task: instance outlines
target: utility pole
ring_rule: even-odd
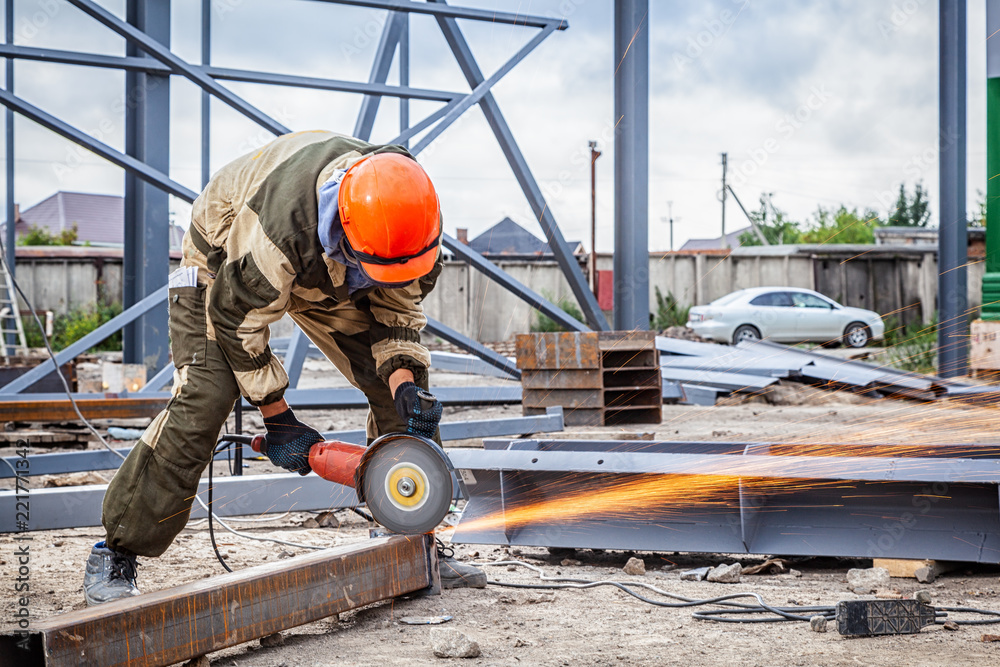
[[[591,156],[591,253],[589,265],[589,278],[591,290],[596,294],[597,290],[596,279],[596,261],[597,257],[596,248],[596,161],[603,153],[597,150],[597,142],[592,140],[588,142]]]
[[[672,252],[674,249],[674,220],[672,214],[672,201],[668,201],[668,211],[669,233],[669,250]]]
[[[727,153],[723,152],[721,155],[722,159],[722,184],[721,201],[722,205],[721,226],[721,247],[724,249],[728,247],[726,239],[726,226],[725,221],[727,190],[727,183],[726,179],[727,175]]]

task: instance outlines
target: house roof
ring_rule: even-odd
[[[680,249],[681,251],[698,250],[706,250],[719,249],[723,247],[721,236],[710,239],[690,239],[684,243]],[[750,226],[726,234],[726,247],[733,248],[740,246],[740,237],[745,233],[752,230]]]
[[[16,230],[19,237],[33,227],[45,228],[52,234],[57,235],[76,226],[78,243],[122,245],[124,241],[124,197],[115,195],[59,191],[35,205],[21,211],[16,223]],[[171,225],[170,236],[170,248],[179,248],[184,230],[175,225]]]
[[[519,225],[507,216],[499,222],[469,242],[469,247],[483,255],[534,256],[553,255],[547,243]],[[582,252],[582,244],[578,241],[568,241],[567,245],[574,254]]]

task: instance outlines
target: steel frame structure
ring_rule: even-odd
[[[181,76],[202,89],[202,182],[208,177],[209,99],[214,97],[277,136],[290,130],[219,83],[227,80],[364,94],[354,134],[368,140],[382,96],[443,102],[439,109],[411,125],[408,104],[401,104],[400,134],[389,143],[417,142],[409,150],[417,155],[471,107],[479,105],[546,236],[548,243],[591,327],[607,330],[608,324],[547,203],[490,89],[548,36],[569,26],[563,19],[451,6],[440,0],[421,3],[408,0],[315,0],[311,1],[379,9],[389,12],[367,83],[212,67],[207,61],[211,42],[211,0],[202,0],[202,65],[191,64],[170,51],[170,0],[127,0],[125,21],[91,0],[63,0],[127,41],[125,57],[20,46],[13,42],[13,0],[5,0],[7,22],[6,43],[0,46],[0,57],[6,58],[7,78],[0,100],[7,110],[7,155],[14,153],[13,114],[19,114],[126,170],[126,218],[124,292],[126,309],[105,335],[125,326],[125,360],[147,364],[152,372],[165,367],[167,356],[165,289],[168,261],[166,237],[168,194],[192,203],[198,193],[169,177],[169,83],[172,76]],[[135,96],[136,104],[126,105],[126,151],[122,153],[14,94],[14,61],[18,59],[124,70],[127,92],[153,91]],[[471,89],[468,93],[409,87],[409,13],[433,16]],[[538,33],[489,77],[483,74],[457,22],[458,18],[536,28]],[[588,330],[588,325],[578,321],[464,244],[445,234],[442,244],[457,257],[570,330]],[[504,358],[440,322],[430,321],[427,329],[516,377],[519,372]],[[292,386],[296,385],[306,347],[304,335],[297,329],[285,358]],[[13,158],[7,161],[8,220],[13,218]],[[397,50],[399,54],[400,85],[385,83]],[[23,380],[0,388],[0,396],[19,392],[31,383]],[[13,252],[14,227],[7,225],[7,252]],[[88,346],[97,341],[96,331],[85,339]]]
[[[452,542],[555,547],[860,557],[913,558],[1000,563],[1000,503],[1000,446],[994,445],[812,445],[752,443],[539,440],[487,441],[483,450],[453,449],[448,453],[457,470],[463,470],[469,500]],[[565,515],[579,506],[590,506],[591,511]],[[549,503],[558,509],[550,514],[540,508]]]

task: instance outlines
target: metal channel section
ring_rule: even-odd
[[[441,439],[447,441],[506,436],[526,436],[530,434],[560,432],[564,430],[562,407],[547,408],[546,414],[542,415],[497,419],[445,422],[440,425]],[[116,470],[123,461],[120,457],[104,449],[83,451],[73,451],[33,455],[31,459],[31,476],[99,470]],[[322,434],[326,439],[365,445],[368,436],[364,430],[346,431],[326,432]],[[13,477],[12,471],[18,457],[4,457],[10,466],[0,464],[0,479]],[[259,455],[250,448],[243,445],[243,457],[246,461]],[[123,447],[115,450],[124,457],[131,451],[131,447]],[[226,460],[230,454],[223,452],[216,455],[216,460]]]
[[[915,558],[1000,563],[1000,445],[940,445],[917,447],[902,445],[817,445],[693,442],[508,440],[486,441],[484,450],[455,449],[448,452],[456,468],[472,472],[464,476],[470,498],[453,542],[558,547],[860,557]]]
[[[154,667],[174,664],[370,604],[434,587],[439,582],[437,556],[432,536],[395,536],[377,538],[242,570],[33,622],[26,651],[18,647],[19,635],[0,636],[0,666],[43,667],[89,665]]]

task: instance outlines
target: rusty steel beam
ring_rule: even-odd
[[[169,665],[394,597],[438,586],[438,564],[432,535],[384,537],[304,555],[48,618],[31,624],[26,641],[18,633],[0,636],[0,667],[49,667],[86,665],[148,667]]]
[[[168,397],[148,397],[144,398],[130,397],[128,398],[77,399],[76,404],[86,419],[116,419],[149,418],[155,417],[167,404]],[[0,400],[0,422],[16,421],[31,422],[53,422],[76,421],[78,418],[69,399],[61,400]]]

